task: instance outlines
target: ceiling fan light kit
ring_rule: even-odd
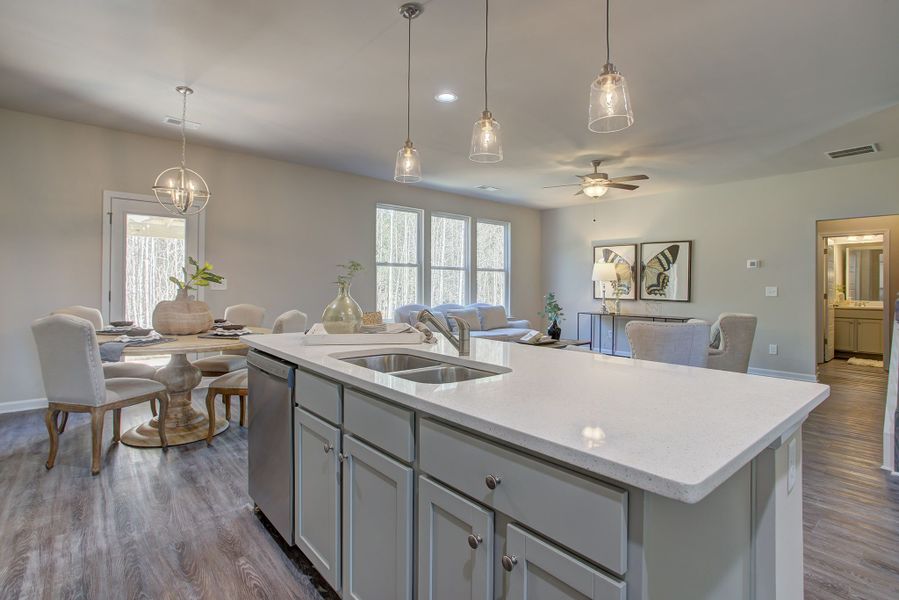
[[[648,180],[648,176],[643,174],[610,178],[607,173],[602,173],[597,170],[602,163],[602,159],[594,159],[591,163],[594,169],[594,173],[576,176],[581,179],[581,183],[544,186],[544,189],[563,187],[581,187],[574,195],[585,195],[593,199],[597,199],[603,196],[607,193],[609,188],[621,189],[631,191],[638,189],[639,186],[626,183],[625,182],[633,181]]]
[[[177,215],[192,215],[197,214],[204,210],[212,194],[204,178],[197,172],[186,167],[186,114],[187,96],[193,93],[192,88],[185,86],[177,86],[176,90],[182,97],[181,138],[181,161],[179,166],[166,169],[158,175],[152,188],[157,201],[168,211]]]
[[[400,8],[400,14],[408,21],[407,64],[407,133],[406,140],[402,148],[398,151],[395,164],[394,180],[401,183],[414,183],[421,180],[421,165],[419,155],[411,140],[411,28],[412,20],[418,17],[422,11],[422,6],[417,3],[405,3]]]
[[[485,19],[484,86],[484,110],[479,120],[475,122],[471,140],[470,160],[481,163],[493,163],[501,161],[503,157],[501,134],[501,126],[493,117],[488,107],[488,61],[489,39],[489,0],[485,0]]]
[[[609,133],[623,130],[631,126],[634,122],[634,118],[626,80],[611,62],[610,57],[610,0],[606,0],[606,39],[607,59],[599,75],[591,84],[588,117],[588,127],[590,131],[601,133]]]

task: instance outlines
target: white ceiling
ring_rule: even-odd
[[[586,127],[588,85],[604,63],[602,0],[494,0],[491,6],[491,108],[503,127],[505,160],[495,165],[473,164],[467,159],[470,131],[482,108],[483,0],[430,0],[413,27],[413,139],[422,157],[424,181],[418,185],[544,208],[585,202],[570,189],[542,190],[544,185],[575,182],[574,174],[589,172],[591,158],[607,158],[611,177],[645,172],[652,177],[636,192],[612,190],[605,198],[654,193],[692,186],[899,156],[899,2],[892,0],[629,0],[612,0],[612,59],[628,79],[635,112],[635,126],[616,134],[593,134]],[[187,117],[203,125],[190,138],[211,145],[391,180],[395,154],[405,138],[405,23],[396,11],[400,0],[351,0],[340,3],[302,0],[39,0],[3,0],[0,33],[0,106],[142,133],[176,138],[177,129],[161,124],[162,117],[181,113],[175,85],[186,82],[195,88]],[[880,154],[831,162],[824,151],[872,142],[880,143]],[[446,88],[460,94],[458,103],[436,104],[433,95]],[[500,187],[499,193],[475,190],[480,183]]]

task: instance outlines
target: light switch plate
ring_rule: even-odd
[[[797,479],[797,471],[798,467],[797,463],[798,459],[797,452],[797,442],[796,437],[793,437],[788,444],[788,472],[787,493],[789,494],[794,489]]]
[[[778,353],[778,345],[776,344],[769,344],[769,355],[777,355]]]
[[[218,291],[227,290],[227,279],[223,278],[221,283],[211,283],[207,289],[214,290]]]
[[[747,261],[746,268],[749,269],[756,269],[760,268],[760,263],[762,262],[758,259],[748,259]]]
[[[767,286],[765,289],[765,295],[768,297],[777,297],[778,295],[778,288],[775,286]]]

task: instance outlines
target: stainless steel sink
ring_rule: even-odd
[[[340,359],[352,364],[384,373],[391,373],[427,367],[433,367],[444,364],[440,361],[408,354],[394,353],[396,354],[382,354]]]
[[[510,372],[508,368],[491,365],[479,363],[472,365],[455,364],[444,360],[403,352],[379,352],[381,353],[363,354],[352,353],[341,355],[331,355],[347,363],[415,382],[435,385],[473,380]]]
[[[496,375],[496,373],[471,368],[462,366],[450,365],[435,367],[393,374],[397,377],[420,383],[439,384],[461,382]]]

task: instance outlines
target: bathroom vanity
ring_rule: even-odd
[[[301,333],[242,337],[254,351],[296,366],[292,457],[271,457],[293,462],[293,540],[343,599],[492,599],[521,600],[582,598],[602,600],[802,599],[801,424],[809,412],[829,395],[828,386],[574,352],[552,351],[489,340],[471,339],[471,357],[460,358],[445,340],[433,346],[304,346]]]

